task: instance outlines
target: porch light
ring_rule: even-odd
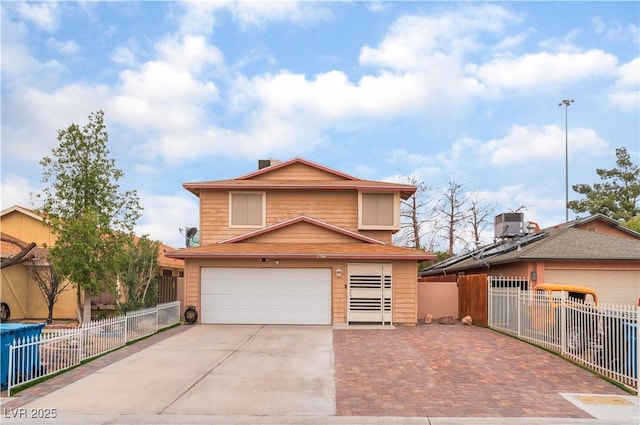
[[[538,277],[537,275],[537,271],[533,270],[532,272],[531,270],[530,277],[531,281],[536,282]]]
[[[335,274],[338,278],[342,277],[342,269],[339,268],[335,270]]]

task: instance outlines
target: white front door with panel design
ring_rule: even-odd
[[[392,265],[385,263],[349,263],[348,268],[348,322],[378,323],[383,324],[392,322]]]

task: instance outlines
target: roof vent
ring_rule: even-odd
[[[511,238],[525,235],[524,222],[524,213],[504,213],[499,215],[495,216],[494,223],[494,238]]]
[[[281,163],[281,161],[277,159],[266,159],[262,160],[258,160],[258,169],[262,169],[265,168]]]

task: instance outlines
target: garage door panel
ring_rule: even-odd
[[[597,292],[600,303],[624,304],[630,304],[635,305],[640,297],[640,285],[637,284],[640,280],[640,271],[636,270],[607,270],[589,269],[581,270],[551,269],[549,268],[545,270],[545,283],[558,283],[571,284],[590,287]]]
[[[201,276],[202,323],[278,324],[331,324],[331,269],[326,268],[312,269],[253,269],[231,268],[202,268]]]

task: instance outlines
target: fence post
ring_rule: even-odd
[[[83,330],[83,326],[82,326],[78,328],[78,361],[79,363],[83,361],[84,359],[84,349],[83,349],[85,341],[85,333]]]
[[[561,354],[565,357],[567,353],[566,348],[566,331],[567,325],[566,327],[567,321],[567,302],[566,304],[567,292],[565,291],[561,291],[561,308],[560,306],[561,314],[560,336]],[[551,303],[554,300],[550,300]]]
[[[517,305],[516,311],[517,319],[517,335],[519,339],[521,335],[521,305],[523,296],[522,292],[524,291],[519,291],[517,295],[516,303]]]
[[[11,396],[11,393],[12,383],[15,378],[14,375],[14,371],[15,367],[13,359],[14,355],[14,350],[13,348],[16,344],[16,339],[14,338],[11,345],[9,347],[8,370],[8,383],[7,392],[8,396]]]
[[[159,312],[158,305],[156,305],[155,308],[155,332],[159,331],[158,330]]]
[[[492,304],[493,301],[492,296],[492,291],[491,280],[489,276],[487,276],[488,296],[488,318],[487,323],[489,327],[491,327],[493,323],[492,312],[493,311]]]

